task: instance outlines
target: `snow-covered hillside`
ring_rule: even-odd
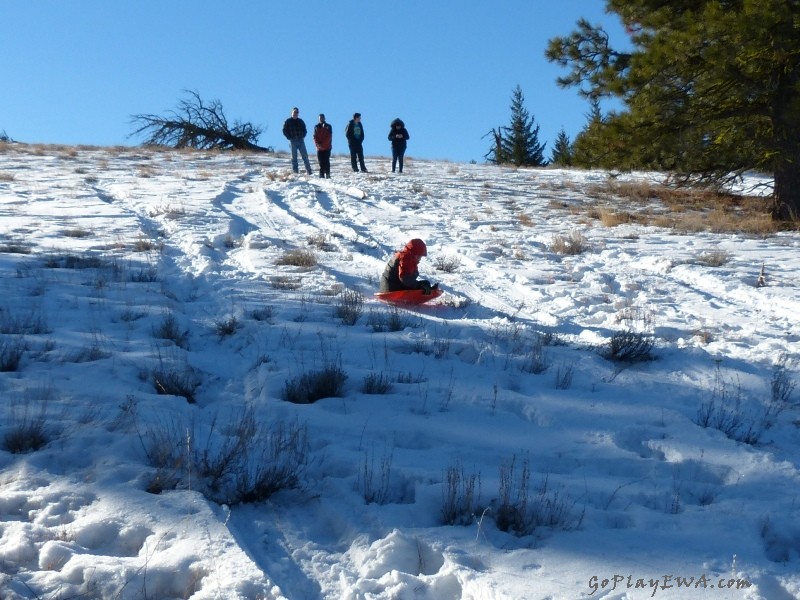
[[[610,175],[601,171],[524,170],[408,159],[405,174],[392,175],[387,158],[368,158],[369,174],[350,173],[347,157],[334,157],[332,180],[292,175],[287,156],[4,145],[0,155],[0,599],[22,599],[463,599],[690,598],[787,600],[800,597],[800,419],[795,386],[800,355],[800,233],[789,232],[760,237],[675,231],[637,224],[602,226],[588,190],[609,184]],[[416,236],[430,248],[420,271],[446,291],[441,298],[416,310],[396,309],[373,299],[379,276],[391,253]],[[337,394],[309,404],[292,403],[314,379]],[[639,350],[653,360],[613,361],[612,346]],[[652,179],[655,175],[614,175],[615,181]]]

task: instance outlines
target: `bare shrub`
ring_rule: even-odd
[[[528,373],[536,374],[540,374],[546,371],[550,366],[550,360],[547,354],[544,350],[544,341],[542,336],[536,335],[524,358],[524,360],[521,366],[521,370]]]
[[[270,278],[270,284],[274,289],[285,290],[295,290],[302,287],[302,280],[296,277],[282,276],[275,276]]]
[[[367,324],[371,327],[374,332],[394,332],[401,331],[410,325],[409,320],[405,312],[395,306],[393,306],[387,310],[371,310],[367,318]]]
[[[762,422],[764,429],[769,429],[775,424],[780,414],[792,406],[792,397],[795,387],[795,382],[791,379],[791,375],[788,368],[788,358],[784,355],[779,358],[778,362],[774,365],[769,387],[770,395],[764,404]]]
[[[69,254],[63,255],[52,255],[45,257],[44,265],[48,268],[57,268],[81,270],[86,269],[100,269],[109,265],[103,259],[97,256],[85,256]]]
[[[613,362],[628,363],[635,363],[648,361],[653,359],[652,351],[655,345],[655,338],[651,334],[630,328],[614,333],[608,343],[600,349],[601,356]]]
[[[237,330],[239,326],[239,321],[237,317],[233,315],[230,315],[219,319],[214,322],[214,326],[215,332],[218,337],[223,338],[234,334]]]
[[[150,252],[156,250],[160,250],[163,246],[152,240],[146,238],[140,235],[133,244],[132,250],[135,252]]]
[[[51,439],[46,420],[42,419],[32,419],[12,424],[10,429],[5,435],[3,441],[3,446],[5,450],[13,454],[19,454],[37,451],[47,445]]]
[[[365,377],[360,391],[365,394],[376,395],[388,394],[392,389],[392,383],[388,376],[384,373],[371,372]]]
[[[145,311],[135,310],[132,308],[126,308],[120,313],[119,320],[123,322],[131,323],[146,316]]]
[[[201,379],[196,370],[184,362],[178,361],[170,361],[159,355],[157,366],[152,370],[150,377],[157,394],[184,397],[190,404],[196,401],[196,392],[201,384]]]
[[[276,262],[277,265],[284,266],[294,266],[308,268],[315,267],[318,263],[316,255],[312,251],[305,249],[295,249],[284,253]]]
[[[52,390],[48,389],[41,390],[28,390],[22,400],[12,402],[5,407],[7,413],[5,420],[8,426],[3,438],[2,445],[5,450],[13,454],[18,454],[34,452],[46,446],[55,437],[55,431],[48,421],[47,404]]]
[[[0,253],[17,254],[21,254],[26,255],[31,254],[32,250],[31,246],[22,243],[10,241],[11,242],[0,243]]]
[[[335,312],[336,316],[341,319],[343,324],[351,326],[356,324],[360,317],[363,311],[364,297],[360,292],[353,290],[346,289],[339,295],[336,303]]]
[[[250,316],[257,321],[271,322],[274,316],[274,308],[271,306],[265,306],[254,309],[250,312]]]
[[[421,375],[412,373],[411,371],[405,373],[403,372],[398,373],[396,378],[396,382],[402,384],[417,384],[426,381],[425,377]]]
[[[434,260],[434,265],[437,270],[447,273],[454,273],[461,267],[461,259],[457,256],[439,256]]]
[[[445,470],[442,487],[442,504],[441,511],[442,523],[446,525],[469,525],[473,522],[475,514],[478,510],[481,492],[481,484],[480,473],[466,473],[462,464],[458,463],[450,466]]]
[[[208,426],[202,427],[193,421],[188,423],[175,418],[162,420],[138,435],[149,465],[157,469],[147,491],[156,493],[180,487],[199,490],[208,500],[232,505],[265,500],[280,490],[296,488],[301,485],[308,459],[308,427],[298,422],[287,423],[280,421],[269,425],[258,420],[253,409],[248,408],[233,413],[223,422],[217,414]]]
[[[449,354],[451,344],[451,340],[450,336],[441,336],[437,335],[432,341],[432,345],[431,346],[434,357],[438,359],[445,359]]]
[[[772,402],[785,406],[790,406],[792,403],[792,395],[796,385],[792,378],[787,366],[788,359],[786,356],[782,356],[773,368],[773,372],[770,385],[771,397]]]
[[[636,217],[631,213],[607,209],[600,209],[598,217],[603,226],[610,228],[629,223],[636,222]]]
[[[144,265],[130,271],[129,281],[136,283],[152,283],[160,281],[157,268],[152,265]]]
[[[344,390],[344,384],[347,376],[339,363],[330,363],[320,370],[307,372],[286,382],[282,391],[282,398],[286,401],[298,404],[310,404],[327,397],[341,397]]]
[[[571,387],[574,374],[574,364],[559,364],[556,369],[555,378],[555,385],[556,389],[565,390],[569,389]]]
[[[280,421],[264,429],[250,440],[247,450],[248,459],[246,468],[236,471],[236,497],[228,503],[252,503],[266,500],[279,491],[298,488],[302,486],[308,462],[309,443],[307,426],[298,422],[285,423]]]
[[[102,360],[111,356],[111,352],[104,347],[99,339],[95,336],[91,344],[75,353],[71,358],[71,361],[77,363],[93,362],[98,360]]]
[[[393,458],[393,452],[391,448],[386,450],[377,465],[374,451],[365,450],[358,481],[362,496],[367,504],[373,504],[386,505],[390,500],[391,469]]]
[[[518,220],[521,225],[527,227],[533,227],[535,224],[534,220],[526,213],[520,213],[518,216]]]
[[[560,235],[554,234],[550,245],[550,249],[557,254],[570,255],[578,255],[588,250],[589,246],[585,236],[579,231],[575,230],[566,235]]]
[[[783,365],[779,363],[774,369],[770,387],[771,396],[764,402],[746,398],[740,383],[734,384],[724,378],[718,364],[716,369],[714,385],[709,398],[699,406],[694,422],[702,427],[717,429],[730,439],[750,445],[757,445],[764,433],[774,425],[778,417],[789,405],[793,384],[787,380]]]
[[[575,513],[575,502],[563,489],[554,489],[549,483],[549,479],[546,475],[534,490],[530,490],[530,469],[529,460],[525,457],[518,471],[516,455],[510,461],[500,465],[499,496],[494,505],[494,516],[498,529],[524,536],[534,534],[539,527],[564,530],[570,530],[579,526],[583,516]]]
[[[79,239],[90,237],[94,234],[90,231],[86,230],[82,228],[69,228],[71,229],[62,230],[61,234],[67,237]]]
[[[329,235],[324,232],[317,232],[307,238],[307,244],[324,252],[332,252],[336,251],[336,246],[329,241]]]
[[[157,217],[162,216],[166,219],[173,220],[179,220],[187,215],[186,207],[180,206],[174,206],[167,204],[155,207],[149,211],[149,216],[154,218]],[[150,178],[154,172],[152,168],[149,167],[143,168],[139,171],[139,177]]]
[[[732,260],[732,256],[729,252],[721,250],[714,250],[712,251],[704,252],[698,255],[694,263],[710,267],[718,267],[723,266]]]
[[[119,405],[119,412],[115,418],[109,422],[107,427],[111,431],[121,431],[126,432],[130,431],[135,427],[138,411],[138,403],[135,397],[129,394],[123,403]]]
[[[692,336],[698,339],[700,343],[705,345],[711,343],[714,339],[714,335],[712,331],[704,325],[697,328],[692,331]]]
[[[654,324],[654,317],[652,311],[647,308],[637,305],[629,303],[617,313],[615,320],[618,323],[626,323],[629,328],[635,329],[641,331],[652,331]]]
[[[14,314],[9,310],[4,310],[0,309],[0,334],[23,335],[34,335],[48,333],[52,331],[39,309],[33,309],[25,315]]]
[[[172,312],[165,314],[161,322],[157,326],[153,328],[153,335],[155,338],[168,340],[173,342],[178,347],[186,349],[188,346],[188,340],[189,334],[188,330],[182,330],[178,323],[177,319]]]
[[[4,338],[0,342],[0,372],[15,372],[19,370],[22,358],[27,348],[27,344],[22,336],[9,339]]]

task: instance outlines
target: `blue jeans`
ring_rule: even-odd
[[[299,151],[305,166],[307,174],[311,174],[312,170],[309,161],[305,144],[302,138],[290,139],[292,159],[292,168],[295,173],[299,173],[299,168],[297,155]]]
[[[361,142],[350,142],[349,147],[351,159],[351,165],[354,172],[359,172],[359,165],[362,172],[367,172],[364,161],[363,147]]]

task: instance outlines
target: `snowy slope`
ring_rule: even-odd
[[[0,150],[0,363],[10,366],[0,377],[0,598],[49,598],[434,599],[716,598],[782,600],[800,597],[800,418],[794,386],[800,353],[799,235],[793,231],[760,238],[728,234],[685,234],[639,225],[604,227],[591,216],[589,188],[610,180],[604,171],[520,170],[409,159],[404,175],[389,174],[387,158],[371,158],[369,174],[352,174],[345,157],[335,157],[330,181],[292,175],[286,156],[12,146]],[[187,456],[216,456],[248,420],[306,435],[300,485],[259,502],[227,503],[233,474],[222,474],[215,487]],[[424,238],[430,251],[420,270],[447,292],[436,303],[411,311],[394,309],[371,298],[386,259],[412,237]],[[342,394],[305,405],[283,400],[290,383],[327,367],[346,374]],[[604,359],[603,350],[616,334],[635,327],[654,339],[653,360],[627,364]],[[733,416],[758,429],[758,443],[740,443],[718,429],[697,424],[705,407],[708,420]],[[442,524],[449,491],[463,500],[472,481],[472,500],[453,525]],[[44,437],[40,449],[10,453],[8,440],[21,433]],[[555,238],[580,238],[586,251],[568,256],[552,250]],[[344,297],[364,295],[356,324],[343,323]],[[255,461],[272,438],[248,429],[249,457]],[[163,394],[168,375],[178,375],[189,395]],[[291,256],[314,257],[316,265],[285,264]],[[161,469],[153,466],[154,447],[169,455]],[[502,531],[516,513],[525,531]],[[369,381],[386,383],[383,393],[364,393]],[[362,200],[347,192],[354,186],[368,194]],[[755,285],[763,264],[767,285]]]

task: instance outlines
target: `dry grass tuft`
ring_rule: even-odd
[[[550,249],[557,254],[570,255],[578,255],[588,250],[589,246],[588,242],[583,234],[579,231],[575,230],[566,235],[553,235],[552,241],[550,245]]]
[[[705,189],[662,185],[649,182],[622,182],[611,180],[587,188],[587,194],[596,200],[613,203],[615,209],[605,208],[598,211],[600,220],[605,225],[611,227],[624,223],[636,223],[673,229],[684,234],[705,231],[717,233],[741,233],[753,235],[768,235],[784,229],[787,225],[771,220],[771,199],[762,197],[742,196]],[[619,208],[626,202],[629,206]]]
[[[309,268],[316,266],[318,263],[315,253],[306,249],[296,249],[285,252],[276,262],[277,265],[288,266],[293,266]]]
[[[617,211],[605,208],[599,210],[597,218],[599,219],[603,226],[610,228],[625,224],[640,222],[640,219],[634,213],[623,211]]]
[[[533,227],[535,224],[533,220],[530,216],[525,213],[519,213],[518,220],[519,224],[525,227]]]

